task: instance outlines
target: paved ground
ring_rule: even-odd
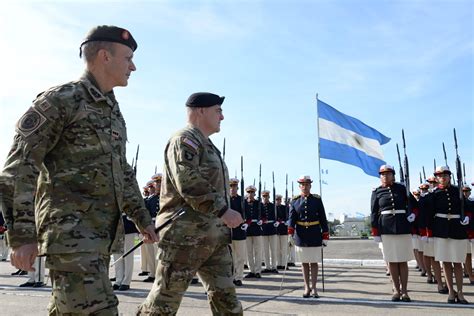
[[[468,285],[465,278],[465,296],[472,304],[467,306],[446,304],[447,296],[436,293],[436,285],[428,284],[413,267],[413,262],[410,263],[409,293],[414,302],[408,303],[394,303],[390,302],[391,282],[385,274],[380,252],[375,243],[369,240],[332,240],[325,252],[325,293],[320,282],[318,284],[320,299],[302,299],[303,287],[300,267],[293,268],[286,273],[281,292],[280,289],[283,273],[267,275],[258,280],[246,281],[243,287],[238,288],[238,295],[244,307],[244,315],[312,315],[321,314],[340,315],[455,315],[474,315],[474,285]],[[18,288],[17,285],[26,281],[26,277],[11,276],[10,273],[16,271],[8,262],[0,262],[0,315],[47,315],[46,308],[50,294],[50,287],[31,289]],[[117,292],[120,302],[119,308],[122,315],[133,315],[138,304],[144,300],[152,284],[140,282],[143,278],[138,276],[139,261],[136,261],[136,267],[130,291]],[[191,285],[183,301],[178,315],[211,315],[202,285]]]

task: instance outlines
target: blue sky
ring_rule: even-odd
[[[23,1],[0,4],[0,34],[2,41],[0,52],[4,74],[1,79],[0,100],[0,165],[4,163],[13,138],[15,123],[38,93],[50,87],[78,78],[85,66],[78,56],[79,44],[89,29],[97,24],[111,24],[128,28],[139,43],[134,59],[138,70],[131,75],[128,87],[114,89],[127,122],[129,142],[128,155],[130,163],[139,143],[138,181],[141,187],[154,172],[155,166],[160,170],[163,163],[163,149],[170,135],[185,124],[185,100],[195,91],[208,91],[226,96],[222,132],[211,137],[220,149],[226,137],[226,160],[231,176],[240,175],[240,155],[244,156],[244,177],[247,185],[258,179],[258,166],[262,163],[262,184],[271,189],[271,173],[275,172],[277,191],[284,194],[285,174],[293,181],[300,175],[307,174],[314,178],[313,192],[319,193],[317,136],[315,95],[340,111],[359,119],[392,139],[383,149],[386,161],[397,168],[396,143],[401,144],[401,128],[405,130],[413,190],[423,165],[430,174],[434,157],[439,164],[443,163],[442,142],[446,144],[449,165],[454,168],[454,145],[452,130],[456,127],[461,159],[465,163],[468,182],[474,182],[474,57],[474,4],[467,0],[423,1],[379,1],[373,0],[307,1],[194,1],[63,1],[59,2]],[[338,217],[342,214],[369,213],[371,189],[379,184],[378,178],[368,176],[355,167],[322,158],[320,167],[327,171],[322,191],[326,212]]]

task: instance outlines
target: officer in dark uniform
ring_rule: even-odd
[[[244,278],[261,278],[262,248],[263,250],[262,241],[262,223],[259,205],[260,203],[255,197],[256,187],[250,184],[246,189],[248,196],[245,202],[245,208],[246,222],[244,226],[246,229],[247,236],[246,240],[248,263],[250,272]]]
[[[393,166],[389,165],[382,165],[379,170],[381,185],[373,190],[371,198],[371,219],[372,233],[376,242],[382,241],[385,260],[389,263],[389,268],[395,291],[392,297],[392,301],[399,301],[410,302],[411,300],[407,293],[408,273],[408,266],[407,262],[413,258],[413,250],[411,239],[411,223],[415,221],[417,209],[413,208],[414,212],[412,212],[412,206],[416,206],[417,202],[410,193],[410,203],[409,203],[405,186],[395,182],[395,172]]]
[[[263,250],[264,256],[265,268],[261,273],[278,273],[276,268],[277,254],[277,242],[276,219],[276,212],[275,205],[269,201],[270,195],[270,191],[264,190],[262,193],[262,223],[263,221],[262,228]]]
[[[153,175],[151,180],[147,183],[149,188],[150,195],[148,197],[145,201],[145,205],[149,212],[154,224],[159,208],[160,193],[162,173],[157,174]],[[155,280],[156,262],[157,248],[157,244],[144,244],[141,249],[144,252],[146,265],[145,270],[150,272],[149,276],[142,282],[153,283]]]
[[[467,230],[471,216],[469,211],[465,209],[465,217],[461,219],[461,200],[459,194],[459,188],[450,184],[451,172],[447,166],[436,167],[435,174],[438,182],[438,186],[432,193],[422,206],[425,210],[428,219],[427,223],[428,235],[432,235],[434,240],[434,256],[437,261],[442,261],[449,293],[448,299],[448,303],[454,303],[469,304],[462,293],[463,283],[463,277],[462,264],[465,260],[468,239]],[[453,270],[455,276],[456,284],[458,292],[454,291],[453,282]]]
[[[294,197],[290,205],[289,218],[288,233],[294,237],[297,257],[302,264],[302,269],[305,286],[303,297],[307,298],[311,296],[311,291],[313,291],[313,297],[319,298],[316,287],[318,271],[318,264],[322,259],[322,245],[326,246],[329,239],[329,232],[326,214],[320,195],[310,193],[311,185],[312,181],[310,176],[302,176],[297,180],[301,191],[301,195]],[[311,272],[311,284],[310,281],[310,270]]]
[[[232,236],[232,247],[234,266],[234,281],[233,281],[236,286],[242,286],[243,275],[245,260],[247,256],[246,245],[246,231],[244,226],[243,228],[244,223],[235,228],[232,228],[231,232]],[[230,189],[230,208],[242,214],[242,218],[245,218],[245,214],[242,210],[242,197],[237,194],[238,190],[239,180],[235,178],[231,178],[229,181]]]
[[[276,196],[277,224],[277,240],[278,238],[277,245],[277,269],[285,269],[287,264],[288,248],[288,228],[287,224],[288,216],[288,208],[286,205],[282,205],[282,195],[277,194]]]
[[[464,264],[465,276],[469,277],[470,284],[474,284],[474,275],[472,269],[472,245],[474,241],[474,219],[470,223],[468,230],[468,238],[469,240],[467,250],[466,260]],[[462,189],[465,199],[465,209],[472,214],[474,214],[474,201],[470,199],[471,189],[469,186],[465,185]]]

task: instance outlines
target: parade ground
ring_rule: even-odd
[[[324,277],[325,289],[323,293],[321,278],[319,276],[318,287],[320,298],[303,298],[303,282],[299,264],[284,273],[282,270],[279,274],[263,274],[261,279],[244,279],[244,285],[237,288],[238,296],[243,305],[245,315],[397,315],[474,315],[474,285],[470,285],[468,279],[464,277],[464,294],[471,305],[447,304],[447,294],[438,294],[436,284],[427,284],[426,277],[422,277],[415,267],[414,261],[409,263],[410,271],[408,288],[412,303],[391,302],[391,282],[385,271],[380,250],[372,240],[331,240],[324,253]],[[26,282],[26,276],[10,276],[16,269],[7,262],[0,262],[0,315],[46,315],[51,288],[49,278],[47,287],[37,288],[19,288],[19,284]],[[120,303],[119,307],[120,315],[133,315],[137,307],[146,297],[152,284],[141,282],[145,277],[138,276],[140,265],[138,252],[135,256],[135,268],[130,290],[117,293]],[[182,302],[178,315],[211,315],[203,287],[199,283],[190,286]]]

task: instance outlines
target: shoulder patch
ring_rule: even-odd
[[[199,146],[199,145],[195,143],[195,142],[187,137],[186,136],[183,140],[183,144],[185,144],[189,147],[190,147],[196,151],[197,153]]]
[[[18,132],[24,137],[28,137],[30,135],[35,131],[42,125],[47,121],[47,118],[37,110],[35,108],[31,107],[19,120],[16,127]]]
[[[317,198],[321,198],[320,195],[316,194],[313,194],[311,195]]]
[[[51,105],[47,99],[43,99],[40,103],[36,104],[41,111],[45,112],[49,109],[50,109],[52,105]]]
[[[297,200],[300,196],[301,195],[296,195],[292,197],[292,200]]]

